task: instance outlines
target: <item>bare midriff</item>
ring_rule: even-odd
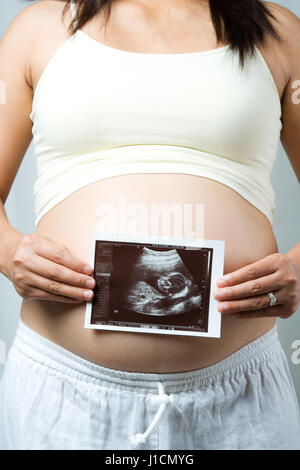
[[[196,229],[194,237],[225,241],[225,252],[224,273],[231,272],[278,251],[271,225],[266,216],[229,187],[215,181],[197,176],[180,174],[152,174],[123,175],[100,180],[78,190],[54,207],[42,217],[37,227],[37,233],[64,245],[81,259],[89,263],[93,232],[99,227],[99,205],[104,204],[111,204],[117,215],[121,197],[126,198],[127,205],[142,204],[150,210],[153,204],[177,204],[204,205],[204,231],[198,234]],[[110,368],[129,371],[157,373],[182,372],[206,367],[222,360],[273,328],[276,320],[268,317],[256,318],[242,318],[232,315],[222,315],[221,339],[210,338],[113,331],[93,330],[84,328],[85,303],[71,304],[49,301],[27,301],[22,302],[21,317],[24,323],[36,332],[64,348],[92,362]],[[159,236],[169,236],[162,226]],[[143,230],[144,235],[153,235],[150,225],[148,233]],[[171,237],[176,234],[171,232]]]

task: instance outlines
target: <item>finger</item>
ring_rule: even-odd
[[[36,274],[33,274],[30,283],[29,287],[34,287],[52,294],[80,300],[84,301],[88,301],[92,299],[94,294],[92,290],[88,289],[85,289],[58,282],[54,280],[50,280]]]
[[[275,272],[277,269],[274,262],[271,262],[275,259],[273,254],[260,260],[245,266],[231,273],[229,273],[220,278],[217,282],[218,287],[228,286],[233,285],[239,284],[250,280],[257,279],[263,276],[266,276]]]
[[[38,289],[32,288],[29,293],[25,296],[24,295],[24,299],[29,301],[40,300],[45,300],[54,301],[73,304],[78,304],[83,303],[83,300],[74,299],[67,297],[66,297],[59,295],[52,294],[48,292]]]
[[[39,244],[37,244],[35,252],[42,257],[69,268],[74,271],[80,272],[88,275],[92,274],[92,270],[91,266],[84,261],[79,259],[75,256],[65,247],[52,241],[47,239],[47,241],[41,240]]]
[[[286,310],[284,305],[280,305],[276,306],[270,307],[269,308],[256,311],[247,311],[235,314],[238,318],[244,319],[270,317],[277,317],[284,318],[286,317],[285,313],[285,309]]]
[[[281,277],[277,273],[273,273],[273,274],[253,280],[244,282],[240,284],[233,286],[221,288],[216,290],[214,294],[215,298],[220,301],[240,299],[265,294],[275,290],[278,290],[283,287],[283,281]]]
[[[39,256],[33,256],[30,261],[30,265],[26,266],[30,271],[35,273],[43,277],[60,282],[66,284],[79,287],[91,289],[95,287],[95,279],[89,276],[79,273],[61,265],[46,259]]]
[[[252,297],[240,300],[232,301],[220,302],[218,305],[218,309],[221,313],[228,314],[240,312],[244,312],[251,311],[266,309],[270,308],[270,299],[268,295],[261,295]],[[275,293],[276,297],[276,305],[281,305],[285,303],[285,297],[283,291],[279,291]]]

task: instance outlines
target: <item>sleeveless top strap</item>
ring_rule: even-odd
[[[74,26],[74,31],[76,27],[77,29],[78,24],[77,17],[77,11],[76,6],[74,0],[70,0],[70,6],[72,15],[72,19],[74,23],[73,22]]]

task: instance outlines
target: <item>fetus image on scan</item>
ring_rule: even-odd
[[[142,314],[159,316],[176,315],[186,313],[201,307],[202,301],[202,297],[199,286],[195,281],[176,250],[158,251],[143,247],[141,254],[128,274],[128,280],[121,293],[123,306],[134,312]]]

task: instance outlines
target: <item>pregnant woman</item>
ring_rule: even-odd
[[[2,203],[0,218],[0,271],[12,282],[23,299],[20,324],[6,364],[0,391],[0,448],[9,449],[300,449],[299,409],[287,362],[277,336],[276,317],[287,318],[296,312],[300,299],[300,243],[286,253],[279,253],[273,232],[274,194],[269,181],[280,137],[298,178],[300,174],[300,107],[297,103],[297,84],[300,79],[300,22],[296,16],[284,8],[268,2],[237,0],[226,2],[215,0],[85,0],[77,1],[41,1],[29,6],[13,20],[0,42],[0,78],[6,89],[6,100],[0,108],[0,195]],[[154,204],[201,204],[204,208],[204,239],[225,241],[224,279],[213,288],[222,317],[221,339],[92,330],[84,329],[85,304],[92,299],[95,282],[90,264],[91,237],[99,223],[99,207],[107,203],[117,210],[120,198],[125,196],[128,206],[140,204],[149,209]],[[24,235],[10,225],[3,206],[32,135],[38,171],[34,190],[36,209],[36,233]]]

